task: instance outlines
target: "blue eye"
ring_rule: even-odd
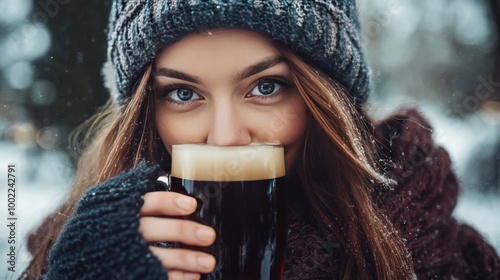
[[[282,87],[282,84],[276,81],[264,80],[265,81],[260,81],[258,85],[252,89],[251,94],[255,96],[268,96],[274,94],[279,91]]]
[[[193,91],[189,89],[184,88],[180,88],[171,91],[167,93],[168,98],[174,101],[179,102],[186,102],[194,100],[201,99],[201,97]]]

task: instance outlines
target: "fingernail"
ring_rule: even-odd
[[[201,256],[197,258],[198,265],[199,265],[205,268],[209,268],[210,269],[214,267],[215,263],[215,261],[213,257],[205,256]]]
[[[196,235],[199,240],[206,242],[212,241],[214,236],[214,231],[210,229],[204,228],[200,228],[196,230]]]
[[[184,279],[187,280],[196,280],[200,279],[200,274],[194,273],[184,273]]]
[[[175,201],[178,207],[184,210],[191,210],[192,208],[193,203],[193,199],[188,197],[179,197],[175,199]]]

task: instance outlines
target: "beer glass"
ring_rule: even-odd
[[[280,279],[283,267],[286,233],[285,168],[283,147],[272,145],[220,146],[186,144],[172,146],[171,191],[182,193],[196,198],[198,205],[196,212],[186,218],[214,227],[217,234],[216,242],[208,248],[199,248],[178,244],[179,247],[195,249],[210,253],[215,256],[217,263],[214,271],[207,275],[203,275],[201,279]]]

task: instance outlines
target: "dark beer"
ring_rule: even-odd
[[[220,152],[197,159],[184,155],[184,159],[179,159],[178,151],[174,150],[172,160],[172,173],[171,190],[195,197],[198,203],[197,211],[187,218],[213,227],[218,234],[215,243],[207,248],[195,248],[179,244],[179,247],[197,249],[211,254],[216,257],[217,263],[215,270],[210,274],[202,276],[203,279],[280,279],[283,265],[286,229],[285,212],[286,204],[285,200],[284,167],[282,152],[273,151],[271,156],[262,154],[250,149],[262,149],[257,147],[247,148],[247,154],[236,147],[225,147],[233,151],[227,152]],[[196,158],[205,151],[206,145],[203,150],[191,153]],[[184,170],[179,174],[179,170],[173,167],[183,165]],[[199,170],[210,171],[206,174],[200,174]],[[198,171],[186,171],[186,168],[194,168]],[[190,167],[186,167],[187,161],[191,161]],[[186,161],[182,163],[175,161]]]

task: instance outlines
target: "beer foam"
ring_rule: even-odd
[[[171,175],[174,177],[191,180],[206,181],[219,181],[223,182],[238,181],[246,181],[261,180],[286,176],[285,175],[284,151],[283,147],[272,145],[225,146],[214,146],[202,144],[182,144],[182,145],[172,145],[172,166]]]

